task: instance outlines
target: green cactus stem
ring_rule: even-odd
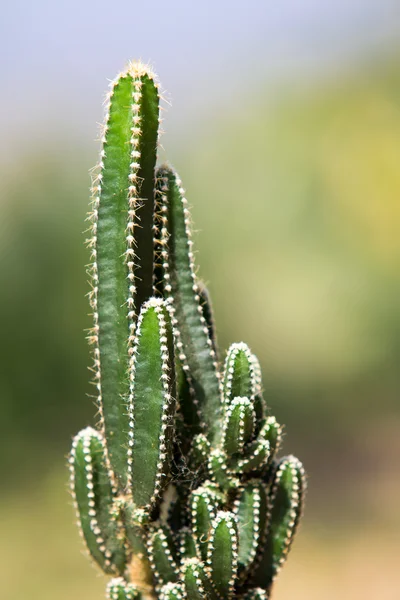
[[[265,547],[258,568],[252,580],[256,583],[267,590],[271,587],[273,581],[285,562],[294,538],[302,512],[306,484],[304,468],[299,460],[292,456],[281,458],[278,463],[272,476],[270,497],[271,511],[271,516],[267,533]]]
[[[154,576],[156,587],[159,589],[164,585],[168,583],[174,583],[178,581],[178,566],[175,561],[174,557],[173,542],[170,533],[164,528],[158,527],[151,532],[148,541],[148,552]]]
[[[221,397],[218,366],[212,340],[209,334],[209,328],[204,315],[199,292],[200,288],[195,271],[191,234],[190,216],[181,182],[176,173],[170,167],[161,167],[157,172],[157,187],[158,195],[167,215],[169,236],[167,241],[169,254],[169,264],[164,276],[170,283],[165,286],[166,293],[170,294],[170,299],[174,307],[178,328],[180,332],[183,346],[181,357],[183,364],[188,367],[197,402],[200,406],[201,413],[205,428],[211,439],[218,435],[218,417],[221,406]]]
[[[210,598],[210,600],[217,600],[218,597],[216,593],[213,589],[210,581],[205,571],[203,563],[198,558],[190,558],[183,561],[181,569],[181,577],[184,584],[186,596],[187,600],[202,600],[206,598]]]
[[[262,550],[266,534],[266,529],[268,521],[270,517],[270,508],[268,494],[266,485],[258,480],[254,480],[246,484],[240,489],[234,505],[234,513],[237,519],[239,544],[238,557],[239,568],[242,578],[253,570],[258,555]]]
[[[92,272],[93,290],[91,301],[94,317],[93,341],[97,382],[99,389],[99,406],[101,411],[110,467],[123,487],[127,481],[126,447],[127,419],[125,402],[115,402],[116,398],[128,399],[129,391],[129,367],[138,311],[142,303],[152,295],[154,242],[153,238],[154,184],[159,112],[159,95],[158,86],[152,73],[140,63],[133,63],[112,82],[103,134],[103,147],[98,170],[93,186],[92,235],[90,242],[93,254]]]
[[[224,598],[232,598],[234,593],[234,586],[236,578],[238,553],[238,536],[236,519],[232,513],[225,511],[219,511],[212,523],[208,548],[207,563],[208,573],[213,586],[219,597]]]
[[[223,446],[226,453],[231,456],[243,452],[245,446],[251,439],[253,432],[255,419],[255,415],[252,403],[248,398],[242,397],[235,397],[230,404],[225,417],[223,433]]]
[[[174,431],[175,397],[174,353],[171,324],[167,304],[161,300],[153,298],[143,304],[139,317],[133,350],[132,377],[130,400],[128,408],[129,423],[128,476],[128,484],[132,492],[132,499],[136,506],[141,508],[153,506],[164,484],[169,471]]]
[[[70,458],[71,488],[74,499],[80,528],[89,552],[92,557],[107,574],[122,574],[125,568],[126,554],[120,524],[113,518],[112,513],[114,498],[105,460],[104,443],[101,434],[89,427],[80,432],[74,439]]]
[[[303,466],[295,457],[277,458],[283,430],[267,408],[263,395],[260,363],[244,342],[231,344],[222,367],[220,363],[210,297],[196,275],[189,209],[176,171],[167,166],[156,168],[160,93],[153,71],[141,63],[132,63],[111,83],[100,162],[94,182],[91,219],[92,279],[91,305],[95,324],[89,337],[94,347],[94,367],[100,417],[98,429],[86,428],[74,438],[70,458],[71,486],[81,531],[90,556],[110,579],[106,591],[107,600],[267,600],[274,581],[289,552],[302,511],[305,482]]]
[[[215,492],[213,486],[206,482],[205,484],[193,492],[190,498],[189,503],[190,508],[192,529],[198,554],[206,561],[208,549],[208,542],[213,520],[215,519],[218,509],[221,504],[221,499]]]

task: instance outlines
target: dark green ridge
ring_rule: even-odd
[[[195,558],[197,554],[195,541],[193,535],[192,531],[188,528],[183,528],[180,533],[180,545],[181,553],[183,558]]]
[[[165,322],[169,358],[166,371],[163,371],[163,363],[161,355],[161,336],[160,323],[155,306],[147,304],[143,307],[141,324],[137,331],[137,340],[135,360],[133,411],[133,437],[134,443],[132,457],[132,496],[136,507],[145,507],[150,505],[156,489],[157,475],[162,471],[167,474],[170,456],[169,456],[171,441],[166,439],[166,459],[160,460],[161,445],[160,438],[163,423],[162,418],[165,413],[169,416],[168,426],[164,433],[168,437],[173,435],[173,424],[170,418],[174,410],[175,388],[173,361],[172,335],[168,314],[164,306],[162,310]],[[162,377],[165,373],[168,375],[170,400],[166,401]],[[167,478],[163,477],[162,483]]]
[[[157,184],[159,188],[159,192],[167,194],[168,214],[168,227],[170,235],[168,243],[172,295],[177,319],[192,382],[202,415],[209,437],[213,439],[220,435],[220,427],[218,418],[221,408],[221,401],[218,377],[210,351],[209,338],[207,324],[203,323],[198,309],[200,304],[193,289],[194,281],[192,276],[191,265],[188,253],[188,237],[186,229],[183,200],[178,182],[176,173],[168,167],[162,167],[157,172]],[[168,190],[164,190],[166,181]],[[203,331],[206,326],[207,332]]]
[[[210,294],[207,288],[204,283],[200,281],[198,284],[199,288],[200,304],[203,310],[203,314],[207,324],[210,339],[211,339],[213,344],[213,348],[216,354],[217,360],[219,354],[216,333],[216,327]]]
[[[159,92],[152,77],[142,75],[141,99],[139,115],[141,119],[140,127],[141,133],[138,149],[140,153],[140,167],[138,173],[138,196],[143,204],[137,211],[138,221],[139,226],[135,228],[135,277],[137,290],[136,295],[136,301],[137,313],[142,305],[153,293],[154,236],[153,226],[154,222],[155,167],[156,163],[159,120]]]
[[[252,579],[255,584],[268,590],[286,558],[291,546],[298,523],[301,516],[304,491],[305,486],[304,475],[301,465],[298,460],[291,457],[284,457],[278,463],[271,482],[271,514],[267,534],[266,544],[259,564]],[[299,488],[297,492],[294,488],[295,484],[296,477]],[[293,519],[293,510],[295,514]]]

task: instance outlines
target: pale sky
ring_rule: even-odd
[[[9,2],[4,1],[0,26],[0,58],[2,77],[2,110],[0,114],[0,126],[3,131],[1,144],[15,133],[63,127],[91,135],[102,114],[100,100],[103,96],[107,83],[124,65],[128,59],[139,58],[152,63],[174,104],[174,112],[168,117],[172,123],[189,123],[195,110],[204,109],[218,97],[232,98],[233,94],[252,94],[269,82],[272,88],[278,80],[328,77],[365,55],[383,52],[394,45],[400,46],[400,0],[251,0],[243,1],[141,0],[68,0],[34,0],[16,0]]]

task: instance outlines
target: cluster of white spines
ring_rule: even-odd
[[[245,600],[268,600],[268,597],[266,591],[261,588],[255,588],[252,590],[242,598]]]
[[[112,568],[111,560],[112,556],[111,552],[107,549],[105,541],[97,519],[96,506],[93,479],[93,474],[92,451],[91,447],[92,439],[95,438],[100,442],[104,451],[104,441],[100,433],[89,426],[75,436],[69,460],[70,468],[70,488],[74,500],[74,504],[78,521],[78,525],[81,537],[84,537],[82,530],[80,513],[76,498],[75,479],[75,461],[78,444],[82,441],[82,450],[84,455],[85,465],[85,472],[87,492],[88,514],[90,518],[90,528],[95,536],[99,551],[103,554],[105,568]]]
[[[93,348],[93,363],[94,381],[97,391],[97,404],[100,421],[100,427],[104,433],[104,420],[102,406],[101,371],[99,341],[98,287],[99,285],[99,280],[97,260],[97,237],[98,217],[102,187],[106,138],[110,114],[110,105],[113,92],[113,86],[112,86],[106,100],[106,114],[100,137],[102,145],[100,153],[100,159],[94,171],[91,190],[91,211],[88,216],[88,220],[91,222],[90,233],[90,238],[86,241],[90,250],[90,257],[91,261],[88,272],[90,279],[91,289],[89,293],[89,301],[92,312],[93,324],[92,329],[89,330],[88,341]],[[114,477],[111,472],[111,468],[107,455],[106,458],[107,464],[113,481]]]
[[[117,577],[108,582],[106,589],[106,596],[107,600],[122,600],[122,598],[125,600],[134,600],[137,596],[137,592],[135,588],[130,584],[125,581],[122,577]],[[121,597],[121,591],[124,594]]]
[[[168,294],[168,301],[171,302],[171,295],[172,290],[170,282],[170,271],[168,245],[169,236],[168,225],[168,207],[167,203],[168,179],[166,176],[158,176],[158,180],[161,181],[160,193],[156,194],[157,224],[159,227],[159,238],[155,237],[155,242],[156,246],[155,250],[156,254],[159,254],[163,271],[163,278],[165,283],[164,288],[165,293]],[[154,294],[159,293],[154,284],[153,290]]]
[[[281,477],[286,469],[290,467],[292,481],[290,501],[291,505],[289,514],[290,520],[287,527],[287,536],[284,543],[284,550],[281,554],[278,565],[275,565],[274,579],[278,574],[286,558],[288,552],[299,521],[301,516],[300,512],[302,508],[300,504],[304,493],[305,479],[305,472],[302,463],[294,456],[290,455],[281,461],[274,476],[274,484],[271,493],[271,506],[273,506],[279,489]],[[300,477],[298,475],[299,471]]]
[[[159,440],[159,457],[153,494],[150,500],[150,506],[156,502],[162,488],[162,480],[164,473],[165,463],[168,455],[167,442],[167,430],[170,425],[170,405],[172,400],[169,387],[170,376],[169,372],[170,366],[170,359],[168,345],[167,326],[164,314],[165,309],[171,318],[170,308],[163,299],[151,298],[143,304],[137,323],[137,329],[132,350],[131,378],[128,408],[129,422],[129,437],[127,454],[128,474],[128,484],[132,485],[134,475],[132,467],[135,441],[134,435],[135,417],[135,402],[134,398],[135,388],[135,363],[138,352],[141,334],[141,329],[144,316],[148,310],[153,309],[157,316],[159,327],[161,359],[162,363],[161,367],[162,373],[161,378],[164,395],[164,403],[162,409],[161,422]]]
[[[140,106],[142,82],[141,78],[133,75],[132,102],[131,106],[132,116],[132,122],[130,144],[130,156],[131,160],[130,167],[128,191],[128,217],[126,231],[126,263],[128,271],[128,293],[127,300],[129,329],[128,350],[130,357],[130,366],[132,366],[132,346],[134,339],[136,317],[135,296],[136,292],[135,277],[135,247],[134,230],[137,225],[137,211],[139,207],[138,188],[138,174],[140,167],[140,153],[139,148],[141,132],[140,123],[141,123],[140,110]]]
[[[159,600],[183,600],[185,597],[183,586],[181,584],[169,582],[161,588],[159,596]]]

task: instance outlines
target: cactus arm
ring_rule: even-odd
[[[265,547],[258,567],[252,579],[256,585],[268,590],[271,586],[276,576],[285,562],[292,543],[302,512],[306,484],[303,466],[297,458],[290,456],[281,459],[277,465],[272,478],[272,487],[270,499],[271,507],[271,515]]]
[[[157,299],[151,299],[142,306],[138,321],[134,348],[133,377],[131,399],[129,407],[129,418],[130,436],[128,455],[129,482],[134,504],[138,507],[148,507],[152,506],[162,490],[168,471],[173,431],[173,418],[175,406],[175,390],[174,361],[172,333],[169,321],[169,314],[164,301]]]
[[[158,527],[151,532],[148,541],[148,552],[157,588],[160,589],[164,584],[177,582],[178,578],[178,567],[173,555],[174,554],[174,550],[172,546],[172,540],[163,527]]]
[[[233,455],[242,452],[246,443],[251,439],[254,427],[255,416],[252,404],[248,398],[238,397],[233,399],[226,412],[223,429],[223,444],[225,452],[229,455]]]
[[[247,397],[253,400],[257,391],[256,384],[257,386],[256,374],[253,364],[253,356],[250,350],[246,344],[242,342],[232,344],[228,351],[225,362],[223,378],[223,391],[225,402],[229,404],[237,396]]]
[[[126,582],[122,577],[112,579],[107,585],[106,592],[106,596],[107,600],[141,600],[142,596],[135,586],[131,584]]]
[[[204,564],[196,558],[192,558],[190,559],[184,559],[181,569],[181,578],[184,584],[187,600],[217,600],[218,597],[213,589],[210,581],[205,572]]]
[[[254,480],[241,488],[234,504],[234,514],[236,515],[238,526],[238,557],[239,571],[242,579],[246,576],[253,567],[258,554],[261,550],[265,539],[266,529],[270,511],[266,486],[258,480]]]
[[[269,441],[262,436],[260,436],[257,440],[248,445],[244,454],[239,459],[232,460],[231,465],[232,470],[237,473],[249,474],[263,469],[268,464],[270,455],[270,446]]]
[[[103,439],[99,433],[91,428],[86,428],[74,438],[70,459],[71,479],[71,489],[74,498],[79,524],[89,552],[92,557],[107,574],[119,574],[123,572],[125,567],[125,552],[123,542],[119,539],[118,530],[118,523],[112,519],[111,513],[113,504],[113,496],[111,483],[108,478],[108,474],[105,459]]]
[[[271,416],[266,419],[264,424],[261,429],[259,436],[264,438],[269,441],[270,446],[270,450],[269,463],[271,463],[274,458],[279,450],[282,440],[282,428],[277,422],[275,417]]]
[[[219,511],[212,524],[208,549],[207,563],[208,575],[217,594],[221,598],[232,598],[234,593],[234,586],[236,577],[237,565],[237,527],[235,519],[232,513],[225,511]]]
[[[167,207],[169,236],[168,240],[170,272],[164,275],[171,284],[165,287],[167,292],[171,291],[176,318],[183,345],[183,354],[184,363],[189,367],[191,379],[200,408],[203,420],[210,439],[219,436],[218,417],[221,405],[220,385],[215,353],[200,301],[199,288],[195,272],[189,218],[189,213],[180,180],[174,171],[167,167],[162,167],[157,172],[157,187],[158,193],[162,198],[162,203]]]
[[[108,99],[101,157],[93,184],[90,246],[92,250],[92,288],[90,299],[95,324],[89,337],[94,347],[94,369],[99,403],[100,431],[88,428],[75,437],[70,458],[71,485],[83,535],[91,555],[105,572],[116,577],[107,586],[107,600],[266,600],[273,582],[288,553],[301,513],[305,479],[303,466],[293,457],[275,460],[283,432],[273,416],[269,416],[262,394],[261,368],[256,357],[245,343],[234,344],[228,349],[222,382],[219,369],[215,327],[208,291],[196,276],[188,206],[179,178],[172,168],[165,166],[155,170],[158,136],[160,95],[155,77],[149,68],[139,62],[131,64],[113,81]]]
[[[181,578],[184,584],[186,596],[188,600],[204,600],[206,597],[206,593],[203,580],[204,578],[204,573],[201,568],[202,564],[197,558],[190,558],[185,560],[184,559],[181,569]]]
[[[152,269],[147,268],[153,261],[152,219],[155,157],[157,142],[159,94],[157,86],[150,71],[140,63],[133,63],[112,83],[103,137],[103,147],[98,173],[93,185],[92,238],[89,242],[93,249],[93,289],[91,300],[94,317],[94,327],[91,339],[95,345],[95,367],[97,384],[99,391],[99,405],[105,436],[110,470],[116,477],[121,486],[125,487],[127,481],[126,448],[127,421],[125,404],[129,391],[129,359],[128,347],[131,343],[135,328],[136,309],[152,292]]]
[[[218,502],[215,494],[208,489],[206,485],[200,487],[192,493],[189,503],[191,515],[192,529],[198,554],[206,561],[209,536],[212,523],[216,516],[218,506]]]

